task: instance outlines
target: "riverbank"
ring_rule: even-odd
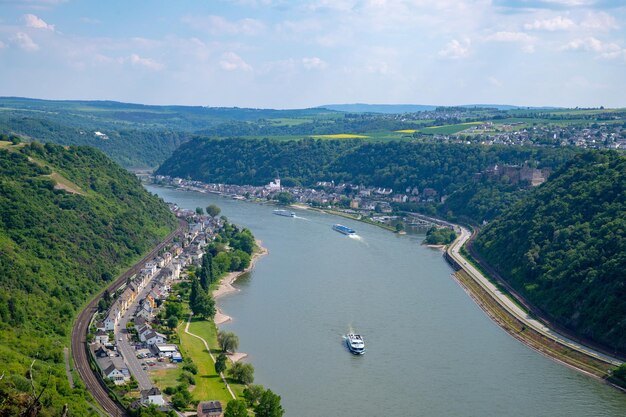
[[[469,240],[469,232],[462,228],[462,233],[450,247],[447,254],[454,259],[459,269],[453,274],[454,278],[464,290],[492,320],[511,335],[529,347],[557,362],[590,376],[603,381],[617,388],[621,389],[608,381],[608,370],[616,365],[617,359],[607,356],[588,347],[581,345],[554,331],[530,316],[483,276],[479,277],[480,273],[472,266],[472,259],[465,258],[458,249]]]
[[[234,282],[243,275],[253,270],[257,261],[262,257],[269,253],[268,249],[262,246],[262,241],[256,240],[257,249],[254,253],[249,266],[242,271],[235,271],[228,274],[221,279],[216,289],[212,292],[213,297],[216,301],[220,298],[231,293],[237,292],[240,290],[233,286]],[[225,314],[217,304],[214,320],[216,327],[233,319],[231,317]],[[233,363],[247,357],[247,354],[242,352],[236,352],[227,355]]]
[[[368,219],[361,216],[360,217],[356,216],[350,214],[335,210],[302,205],[300,204],[293,204],[289,206],[291,207],[306,210],[316,211],[322,213],[346,218],[368,224],[379,227],[383,229],[397,233],[396,229],[390,226],[383,223],[373,221]]]

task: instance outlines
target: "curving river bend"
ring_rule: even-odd
[[[409,416],[626,416],[626,395],[540,355],[511,337],[494,324],[450,276],[452,271],[439,252],[419,245],[424,236],[399,236],[377,227],[312,211],[296,210],[297,219],[272,215],[274,207],[232,200],[213,195],[148,186],[149,191],[190,210],[216,203],[232,222],[249,228],[270,252],[260,260],[253,271],[235,283],[241,291],[221,299],[219,303],[223,311],[235,319],[221,327],[238,333],[240,340],[240,350],[249,354],[248,360],[255,365],[255,381],[281,395],[287,417],[335,416],[349,417],[372,416],[404,417]],[[365,336],[367,354],[353,357],[346,349],[342,337],[351,328]],[[333,223],[341,223],[358,230],[358,239],[345,236],[330,229]]]

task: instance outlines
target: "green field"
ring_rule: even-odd
[[[221,378],[215,371],[213,362],[202,341],[184,332],[186,321],[179,326],[178,332],[180,339],[180,348],[182,356],[192,358],[198,368],[198,372],[195,376],[196,385],[191,387],[192,398],[199,401],[219,400],[226,405],[232,398]],[[220,349],[217,343],[217,330],[214,323],[204,320],[192,320],[188,330],[192,333],[198,335],[206,340],[214,356],[220,354]],[[154,371],[151,376],[160,390],[168,386],[175,386],[179,383],[177,379],[181,373],[181,367],[171,369]],[[237,397],[241,397],[245,386],[228,380],[231,388]]]
[[[203,321],[192,321],[191,325],[190,323],[189,331],[205,339],[207,342],[214,355],[219,354],[221,351],[217,342],[217,327],[213,322]],[[241,396],[245,387],[244,385],[234,382],[227,378],[233,392],[239,397]],[[196,337],[195,339],[199,341]]]
[[[450,135],[458,133],[467,129],[473,126],[479,125],[484,122],[469,122],[467,123],[455,124],[424,128],[419,130],[419,132],[424,134],[431,135],[439,134],[446,135]]]

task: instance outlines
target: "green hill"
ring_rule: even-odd
[[[0,376],[0,416],[21,415],[32,391],[27,371],[34,359],[33,375],[37,392],[46,387],[41,400],[43,407],[38,416],[60,416],[63,404],[68,404],[70,416],[90,415],[83,388],[70,389],[64,368],[63,347],[68,346],[73,319],[83,304],[122,270],[175,228],[176,221],[162,201],[144,190],[136,178],[114,163],[99,151],[91,148],[37,144],[10,146],[4,141],[0,147]]]
[[[626,158],[616,152],[590,152],[578,156],[554,173],[549,181],[526,195],[516,204],[482,230],[476,239],[475,248],[514,288],[556,322],[590,339],[622,352],[626,352],[626,243]]]
[[[266,184],[277,175],[286,180],[285,184],[294,183],[310,186],[319,181],[332,181],[391,188],[402,193],[408,186],[429,187],[436,189],[440,194],[449,194],[472,182],[474,174],[483,171],[491,164],[522,164],[526,161],[537,162],[538,166],[557,167],[577,152],[573,149],[503,146],[491,146],[405,142],[371,143],[355,140],[316,140],[310,139],[285,141],[197,138],[184,144],[157,170],[157,174],[200,180],[205,182],[259,185]]]

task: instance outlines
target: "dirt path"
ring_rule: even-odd
[[[185,333],[186,333],[193,337],[200,339],[203,343],[213,362],[213,363],[217,362],[211,351],[205,339],[199,336],[194,334],[189,331],[189,326],[191,321],[191,314],[188,319],[187,323],[185,327]],[[225,377],[223,373],[219,373],[222,380],[226,386],[229,392],[233,399],[236,399],[236,397],[227,381],[226,381]]]
[[[74,388],[75,386],[71,372],[70,362],[69,355],[69,349],[66,347],[64,347],[64,351],[65,365],[66,373],[68,378],[69,384],[71,388]]]

